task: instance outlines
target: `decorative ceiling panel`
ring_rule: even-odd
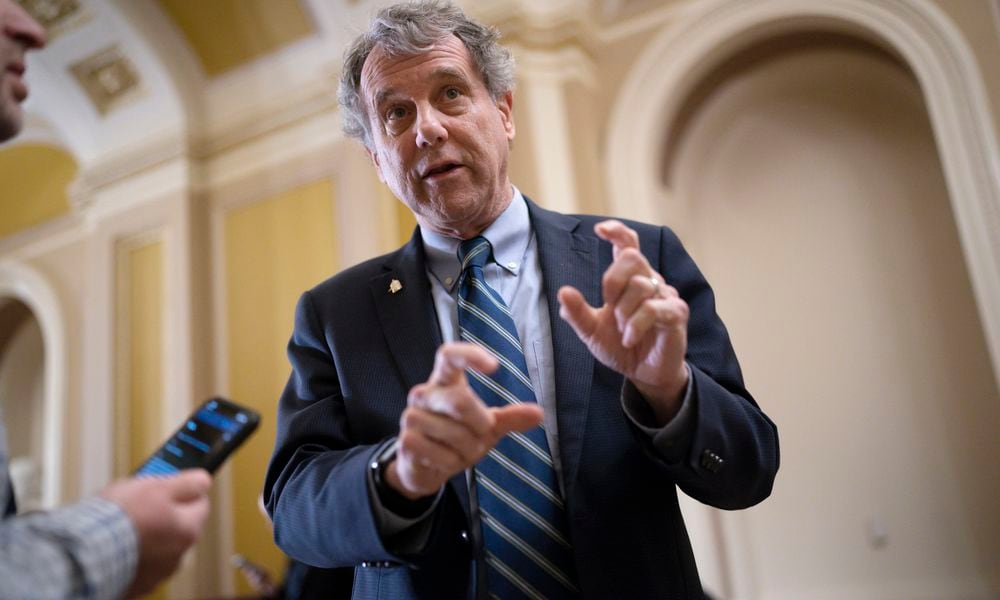
[[[88,20],[89,14],[78,0],[17,0],[20,5],[45,27],[50,40],[73,28],[80,26]]]
[[[70,70],[100,114],[105,115],[124,102],[137,96],[140,90],[140,75],[130,60],[123,54],[118,46],[111,46],[71,66]]]

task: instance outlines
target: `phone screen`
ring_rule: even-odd
[[[213,472],[235,448],[241,444],[257,426],[259,418],[256,412],[221,398],[214,398],[207,401],[189,417],[183,425],[134,473],[138,476],[169,476],[188,468],[203,468]]]

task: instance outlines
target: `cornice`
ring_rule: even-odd
[[[480,0],[468,3],[468,11],[474,17],[497,27],[502,31],[504,44],[517,44],[524,47],[541,50],[576,44],[589,50],[594,48],[598,39],[599,24],[595,18],[594,11],[587,0],[553,0],[549,2],[531,2],[527,0],[517,0],[510,2],[491,2],[487,0]]]

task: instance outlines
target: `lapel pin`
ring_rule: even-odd
[[[401,282],[397,279],[393,278],[390,282],[388,291],[393,294],[395,294],[400,291],[401,291],[403,287]]]

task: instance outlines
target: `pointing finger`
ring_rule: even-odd
[[[494,431],[497,436],[501,437],[513,431],[526,431],[534,428],[542,423],[543,412],[540,406],[534,403],[522,403],[491,409],[496,419]]]
[[[491,414],[481,400],[468,387],[446,387],[427,384],[420,384],[412,389],[408,398],[409,406],[418,408],[444,415],[463,424],[478,435],[486,435],[492,428],[494,423]]]
[[[434,368],[428,382],[434,385],[446,386],[461,383],[464,379],[465,368],[472,368],[484,373],[492,373],[498,366],[497,359],[484,349],[472,344],[461,342],[443,344],[436,353]]]

